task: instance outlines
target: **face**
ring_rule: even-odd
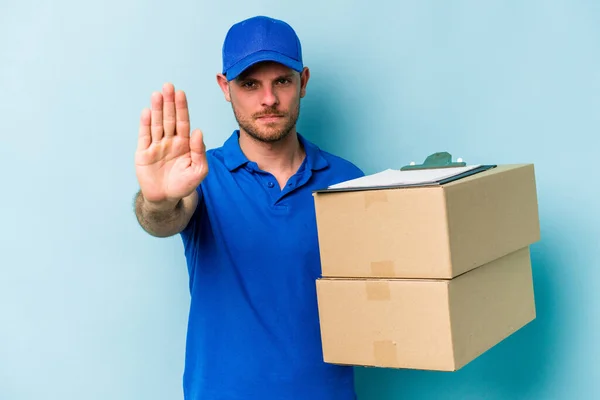
[[[234,80],[228,82],[224,76],[220,74],[216,77],[226,99],[232,104],[235,117],[242,131],[259,141],[269,143],[280,141],[294,131],[299,114],[300,100],[304,96],[310,72],[305,67],[301,74],[278,63],[260,63],[245,71]]]

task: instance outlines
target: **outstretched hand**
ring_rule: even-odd
[[[141,116],[137,149],[135,155],[135,168],[141,191],[146,201],[159,204],[164,203],[176,203],[193,192],[206,176],[208,172],[206,153],[202,132],[198,129],[194,130],[191,136],[188,106],[186,96],[183,91],[175,91],[172,84],[164,84],[162,93],[158,92],[153,93],[151,97],[151,109],[143,109]]]

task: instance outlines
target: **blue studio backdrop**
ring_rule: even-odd
[[[140,109],[149,105],[150,94],[168,80],[188,93],[193,127],[203,128],[208,148],[221,145],[235,127],[235,120],[216,83],[223,37],[232,22],[260,13],[290,21],[302,39],[305,61],[313,73],[302,107],[299,131],[325,149],[350,159],[368,173],[420,161],[434,151],[448,151],[470,163],[535,163],[543,240],[531,246],[538,319],[456,373],[356,368],[359,400],[432,399],[545,400],[598,398],[600,378],[598,328],[600,301],[600,214],[598,181],[600,118],[600,4],[598,0],[502,1],[316,1],[291,2],[264,0],[218,2],[179,0],[169,2],[140,0],[78,2],[73,0],[4,2],[0,14],[0,123],[1,218],[0,243],[0,398],[8,400],[56,399],[65,400],[159,400],[180,398],[188,304],[187,277],[180,238],[155,239],[140,231],[131,208],[137,186],[133,163]]]

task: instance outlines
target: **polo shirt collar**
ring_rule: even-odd
[[[239,142],[239,130],[235,130],[231,136],[226,141],[223,146],[224,162],[227,168],[232,171],[250,162],[241,149]],[[298,137],[305,150],[306,156],[304,164],[312,170],[318,170],[326,168],[328,166],[328,162],[323,156],[318,146],[309,141],[298,133]]]

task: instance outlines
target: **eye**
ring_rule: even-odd
[[[242,83],[242,87],[246,88],[247,89],[251,89],[255,87],[256,86],[255,82],[249,81]]]
[[[291,83],[291,80],[287,78],[282,78],[278,79],[276,83],[282,85],[283,85]]]

